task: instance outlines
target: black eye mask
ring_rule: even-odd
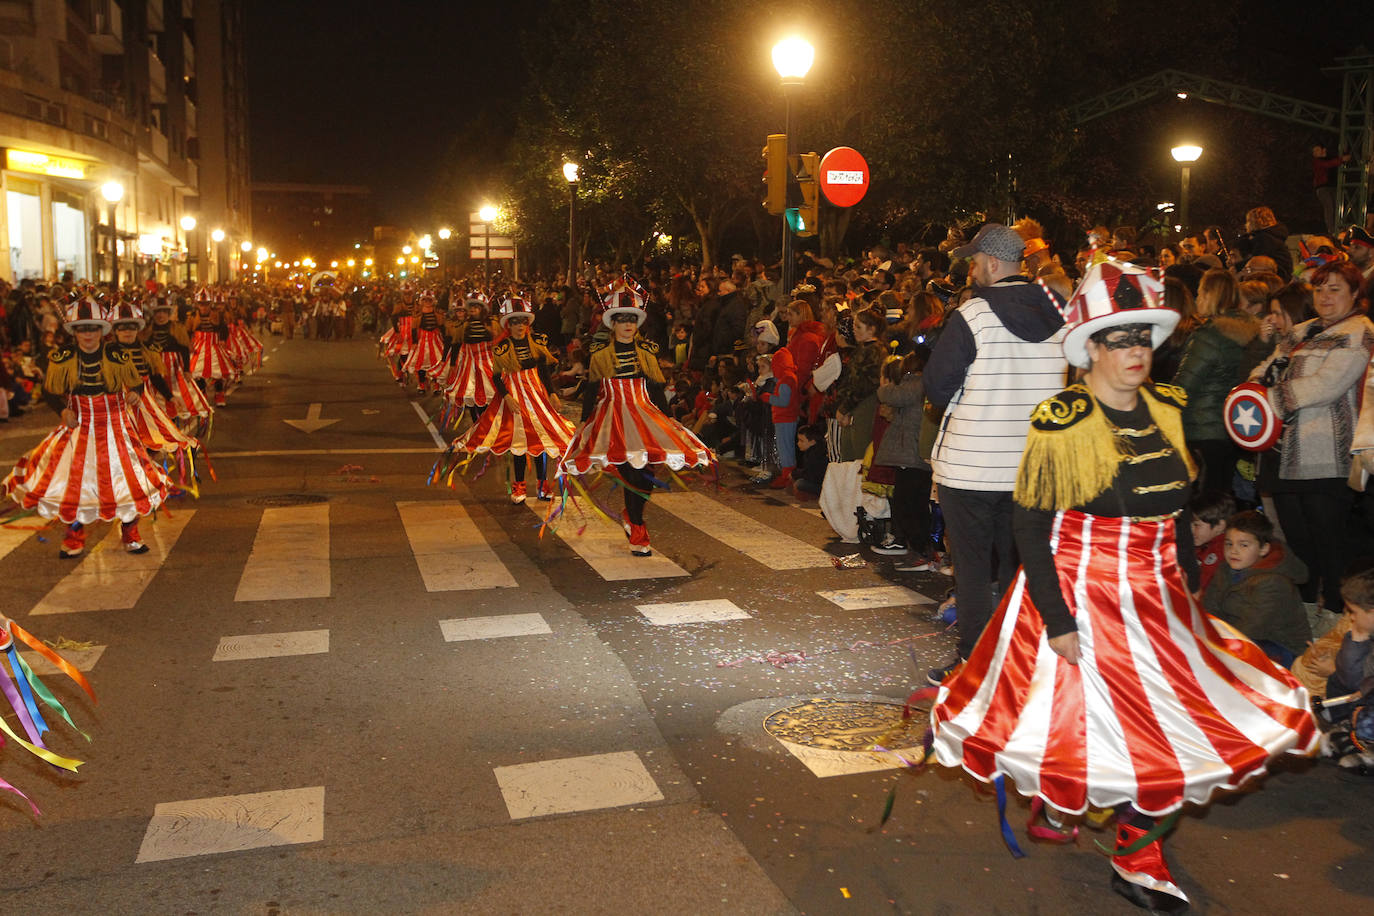
[[[1091,339],[1095,342],[1109,350],[1117,350],[1138,347],[1153,348],[1153,329],[1147,325],[1138,325],[1125,328],[1114,328],[1100,335],[1094,334]]]

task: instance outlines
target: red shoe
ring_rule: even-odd
[[[1187,909],[1188,899],[1174,881],[1162,854],[1162,838],[1157,838],[1142,849],[1127,855],[1114,855],[1110,861],[1115,872],[1112,878],[1112,889],[1134,903],[1155,912],[1180,912]],[[1116,850],[1122,850],[1145,835],[1147,830],[1127,823],[1117,822]]]
[[[537,496],[538,500],[543,501],[551,501],[553,498],[553,488],[551,482],[544,480],[538,481]]]
[[[226,406],[226,399],[224,393],[217,391],[214,396],[214,407],[222,407]]]
[[[632,555],[648,557],[652,554],[646,526],[630,524],[630,551]]]
[[[143,554],[149,551],[149,547],[140,540],[137,521],[121,524],[121,538],[125,551],[131,554]]]
[[[768,486],[769,489],[778,490],[784,489],[792,483],[792,479],[793,467],[784,467],[781,471]]]
[[[83,526],[75,525],[70,525],[64,534],[59,552],[59,557],[67,559],[80,557],[84,551],[86,532]]]
[[[522,481],[513,484],[510,494],[510,500],[512,504],[521,504],[525,502],[527,497],[526,484]]]

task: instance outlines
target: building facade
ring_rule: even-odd
[[[242,3],[223,0],[0,0],[0,236],[9,241],[7,257],[0,257],[0,277],[13,282],[28,279],[110,280],[175,282],[224,279],[241,264],[237,241],[251,239]],[[226,241],[216,244],[210,233],[221,229]]]

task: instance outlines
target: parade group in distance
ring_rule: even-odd
[[[1311,553],[1324,537],[1310,528],[1355,504],[1345,477],[1374,466],[1374,414],[1363,392],[1374,344],[1374,327],[1365,316],[1374,241],[1364,229],[1280,266],[1269,253],[1231,264],[1174,248],[1142,257],[1104,229],[1090,235],[1072,266],[1053,260],[1036,224],[1011,227],[993,223],[911,258],[876,252],[853,277],[817,259],[805,281],[782,296],[775,268],[736,264],[728,277],[682,277],[603,271],[558,285],[489,283],[343,285],[326,273],[284,289],[197,289],[189,300],[78,289],[63,302],[63,334],[46,355],[39,393],[61,422],[10,471],[2,486],[19,510],[65,524],[60,556],[81,557],[88,524],[119,521],[125,551],[146,552],[137,524],[179,490],[194,493],[211,472],[206,447],[215,417],[244,375],[262,364],[261,332],[331,341],[370,331],[394,382],[428,402],[451,444],[428,471],[431,484],[482,473],[497,458],[510,503],[546,502],[546,523],[556,525],[569,506],[603,513],[602,487],[622,490],[621,524],[632,556],[653,554],[644,510],[654,489],[685,485],[678,471],[717,468],[724,455],[760,472],[751,483],[817,498],[841,538],[874,514],[887,517],[869,543],[875,555],[899,558],[893,572],[953,573],[959,629],[957,657],[932,673],[929,760],[1032,798],[1033,836],[1070,841],[1081,824],[1114,823],[1112,889],[1150,911],[1182,911],[1188,902],[1165,862],[1163,843],[1185,805],[1202,805],[1266,772],[1278,755],[1326,752],[1348,766],[1373,766],[1374,575]],[[1254,266],[1264,310],[1243,312],[1243,273]],[[1266,490],[1246,464],[1258,452],[1272,475]],[[1289,310],[1278,293],[1298,283],[1308,298]],[[33,730],[24,746],[43,752],[31,703],[21,702]],[[1245,438],[1250,421],[1274,423],[1264,443]],[[1344,610],[1341,626],[1316,634],[1313,624]],[[1224,397],[1240,382],[1253,387],[1252,402]]]

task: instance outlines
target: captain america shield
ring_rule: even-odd
[[[1227,396],[1224,406],[1224,413],[1228,435],[1243,449],[1254,452],[1266,451],[1279,441],[1282,431],[1282,422],[1270,405],[1265,387],[1255,382],[1247,382],[1235,387]]]

